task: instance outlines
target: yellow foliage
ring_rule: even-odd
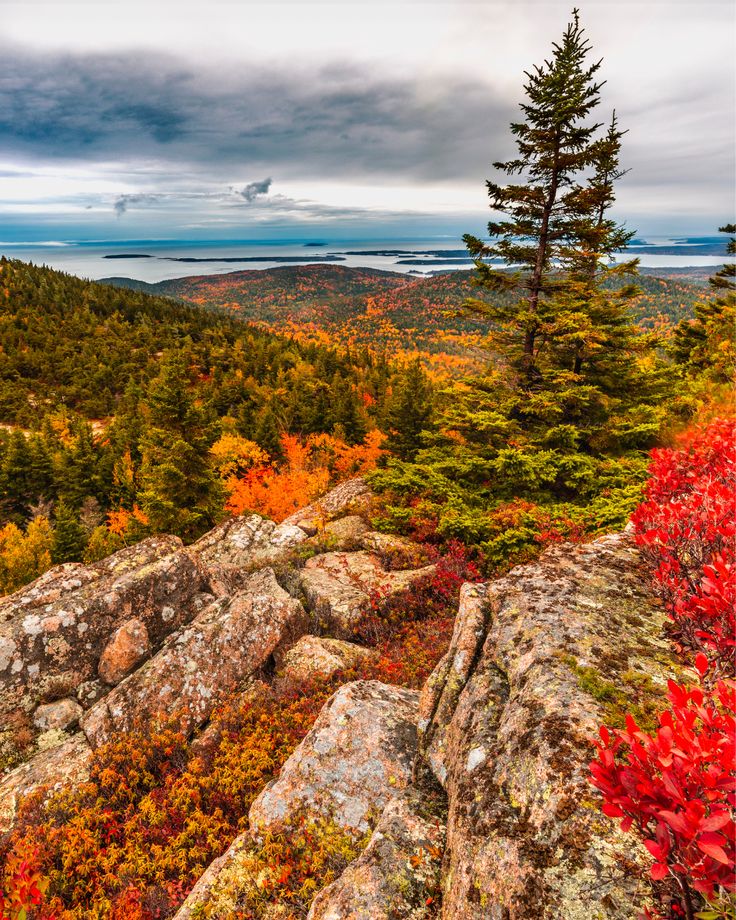
[[[213,445],[210,451],[216,467],[222,479],[226,480],[233,476],[243,475],[251,469],[266,466],[269,462],[269,456],[258,444],[241,436],[230,433],[225,433]]]
[[[13,523],[6,524],[0,531],[0,593],[11,593],[39,576],[51,566],[51,549],[53,541],[53,530],[47,518],[39,517],[28,524],[25,533]]]

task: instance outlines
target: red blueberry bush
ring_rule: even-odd
[[[736,865],[734,807],[736,792],[734,761],[736,754],[736,685],[731,681],[718,681],[713,689],[687,688],[670,681],[668,695],[670,706],[660,717],[659,728],[652,736],[640,730],[633,718],[628,715],[625,730],[601,729],[596,758],[591,765],[592,782],[604,795],[603,811],[608,816],[620,819],[624,832],[635,826],[643,837],[646,847],[655,860],[650,873],[655,882],[671,876],[680,891],[686,917],[693,918],[698,893],[711,900],[719,890],[736,891],[734,869]],[[707,669],[707,661],[699,655],[698,665],[704,676]]]
[[[652,735],[640,730],[632,716],[627,717],[625,731],[601,727],[596,759],[591,764],[591,782],[603,794],[603,812],[620,820],[623,831],[638,830],[654,860],[650,873],[660,896],[660,909],[667,918],[736,918],[736,685],[732,679],[736,652],[736,567],[734,507],[736,503],[736,421],[720,420],[692,435],[677,449],[655,450],[645,500],[632,517],[638,544],[653,568],[655,583],[672,622],[671,634],[677,650],[694,659],[702,686],[690,688],[669,682],[669,707],[660,717],[658,729]]]
[[[0,920],[25,920],[30,910],[40,905],[48,882],[42,878],[38,868],[38,854],[36,850],[22,848],[9,855],[6,861],[4,870],[0,875]]]
[[[673,624],[672,636],[679,650],[691,653],[706,652],[719,673],[734,677],[736,666],[736,420],[718,420],[689,439],[681,449],[654,450],[646,499],[632,516],[638,544],[653,567],[656,584]]]

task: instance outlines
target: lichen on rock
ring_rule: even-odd
[[[420,702],[422,756],[418,764],[432,770],[447,791],[449,802],[448,840],[444,885],[443,917],[473,920],[507,920],[599,917],[608,920],[630,920],[645,897],[646,888],[637,851],[597,810],[587,778],[592,739],[606,712],[603,704],[580,679],[579,667],[586,667],[620,689],[630,702],[642,704],[644,695],[654,697],[677,667],[662,636],[663,612],[649,592],[637,550],[627,534],[602,538],[586,545],[564,545],[548,550],[537,563],[521,566],[485,588],[465,587],[451,648],[426,685]],[[649,682],[626,680],[631,673],[649,675]]]

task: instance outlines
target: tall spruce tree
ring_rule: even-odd
[[[424,434],[424,444],[410,462],[390,458],[371,482],[388,496],[386,507],[395,524],[428,527],[442,537],[458,537],[476,548],[489,569],[537,550],[540,522],[562,534],[571,532],[571,522],[592,529],[621,527],[639,501],[647,463],[643,449],[654,444],[667,413],[667,373],[654,348],[653,338],[642,335],[632,322],[629,307],[637,261],[614,262],[611,257],[627,245],[632,234],[611,217],[616,183],[623,175],[619,160],[623,133],[614,116],[605,130],[592,117],[600,98],[599,62],[589,63],[590,50],[576,12],[548,61],[528,73],[522,121],[511,125],[518,149],[517,159],[494,164],[509,180],[487,182],[491,209],[500,216],[488,224],[489,243],[468,235],[464,239],[477,265],[476,283],[490,293],[465,305],[488,320],[493,359],[484,373],[458,381],[440,394],[435,426]]]
[[[525,92],[528,101],[519,104],[525,120],[510,124],[519,155],[513,160],[494,163],[494,168],[510,176],[522,176],[522,182],[503,184],[490,180],[486,182],[491,209],[504,217],[488,223],[489,244],[469,234],[463,237],[478,269],[477,284],[492,290],[515,288],[522,283],[525,297],[511,304],[469,299],[467,307],[493,320],[501,328],[501,340],[512,357],[526,387],[532,388],[539,376],[538,358],[546,339],[545,331],[556,318],[554,295],[560,288],[559,267],[580,240],[584,194],[577,177],[594,164],[598,148],[595,137],[600,125],[589,120],[592,111],[599,105],[601,84],[595,80],[602,61],[587,63],[591,48],[580,25],[577,9],[560,42],[554,44],[552,57],[526,74]],[[482,260],[501,259],[516,272],[500,271]]]
[[[217,426],[207,412],[196,404],[189,388],[189,372],[181,356],[164,357],[159,375],[150,385],[146,400],[148,423],[141,445],[142,461],[140,502],[154,530],[172,533],[192,539],[214,524],[222,505],[221,485],[210,459],[209,451],[217,436]]]
[[[524,296],[518,301],[470,300],[466,306],[491,318],[496,351],[512,371],[510,416],[520,423],[522,430],[548,447],[589,451],[614,449],[619,436],[622,448],[650,446],[659,429],[662,415],[655,405],[661,397],[665,375],[653,355],[653,339],[642,336],[632,321],[629,302],[638,291],[632,280],[639,263],[634,259],[618,262],[612,257],[625,248],[634,234],[611,217],[616,182],[626,173],[620,166],[622,132],[614,113],[604,134],[590,116],[599,102],[601,82],[595,81],[601,62],[586,64],[590,49],[575,10],[561,41],[553,46],[552,58],[532,71],[524,87],[529,101],[521,105],[526,121],[511,125],[520,157],[494,166],[510,175],[521,174],[524,181],[515,185],[487,182],[491,208],[504,214],[506,219],[489,223],[490,245],[467,235],[465,240],[478,265],[476,283],[485,288],[519,288]],[[517,271],[499,271],[483,259],[500,257]],[[637,403],[636,423],[618,422]],[[647,368],[639,356],[647,350],[651,359]]]

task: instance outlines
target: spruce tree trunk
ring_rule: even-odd
[[[555,134],[555,144],[553,170],[548,195],[543,209],[535,267],[529,282],[530,294],[528,300],[531,312],[536,316],[538,312],[539,299],[547,254],[550,218],[556,201],[559,177],[559,161],[560,143],[559,130]],[[534,369],[534,348],[537,331],[535,318],[533,327],[526,329],[524,341],[524,350],[523,365],[527,377],[531,377]]]

